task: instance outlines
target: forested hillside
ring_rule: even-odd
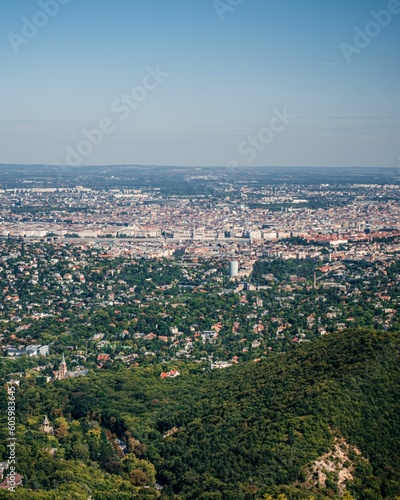
[[[24,379],[18,392],[18,472],[24,476],[24,486],[14,494],[1,492],[0,498],[77,499],[171,498],[192,499],[260,499],[267,495],[285,494],[289,498],[334,498],[347,492],[359,499],[396,498],[400,493],[400,343],[398,333],[378,331],[346,330],[294,348],[288,353],[271,355],[257,363],[251,362],[219,371],[203,372],[194,364],[178,366],[182,377],[161,381],[159,367],[105,370],[80,379],[69,379],[40,386],[34,380]],[[45,415],[49,416],[55,434],[45,434],[39,427]],[[5,416],[5,390],[2,390],[1,415]],[[163,488],[161,493],[154,488],[156,480]],[[4,446],[1,450],[3,461],[8,455]],[[1,442],[7,442],[4,429]]]

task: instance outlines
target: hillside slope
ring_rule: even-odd
[[[26,378],[18,393],[18,470],[25,478],[24,486],[12,498],[65,498],[86,499],[89,491],[93,499],[156,498],[160,495],[154,488],[155,476],[164,486],[161,498],[200,499],[262,499],[266,494],[277,495],[284,492],[289,498],[331,498],[342,495],[347,490],[359,499],[396,498],[400,493],[400,342],[398,334],[378,331],[347,331],[321,338],[311,343],[295,347],[293,351],[220,371],[204,372],[182,365],[180,379],[160,380],[158,367],[123,370],[111,368],[80,379],[69,379],[41,386]],[[54,435],[44,435],[38,427],[46,413],[56,429]],[[3,445],[0,451],[4,460],[8,452]],[[116,440],[127,448],[124,453]],[[7,494],[0,491],[0,498],[7,498]],[[7,439],[2,431],[2,443]]]
[[[349,444],[354,479],[348,486],[359,498],[381,498],[400,494],[400,343],[397,335],[385,333],[351,331],[324,338],[294,352],[257,364],[253,363],[210,376],[206,389],[191,408],[178,414],[174,423],[180,430],[166,440],[161,452],[162,460],[158,468],[160,475],[187,498],[200,498],[203,492],[223,492],[223,498],[240,498],[255,492],[285,491],[294,495],[296,490],[305,490],[312,485],[306,481],[310,465],[334,445],[334,438],[343,439]],[[336,472],[329,475],[324,494],[333,495],[340,491]],[[276,488],[285,484],[291,488]]]

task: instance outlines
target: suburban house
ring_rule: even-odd
[[[180,376],[180,372],[177,370],[174,369],[168,372],[162,372],[160,376],[162,379],[169,378],[175,378],[179,376]]]

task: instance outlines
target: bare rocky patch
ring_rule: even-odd
[[[350,457],[355,455],[363,459],[360,450],[350,444],[343,438],[335,438],[333,448],[328,452],[317,459],[307,471],[307,478],[305,484],[308,488],[325,488],[329,486],[328,481],[334,481],[340,495],[342,495],[346,492],[347,484],[354,479],[354,462]]]

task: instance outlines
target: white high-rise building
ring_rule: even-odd
[[[239,265],[238,261],[231,261],[229,264],[229,271],[230,277],[237,277],[239,272]]]

